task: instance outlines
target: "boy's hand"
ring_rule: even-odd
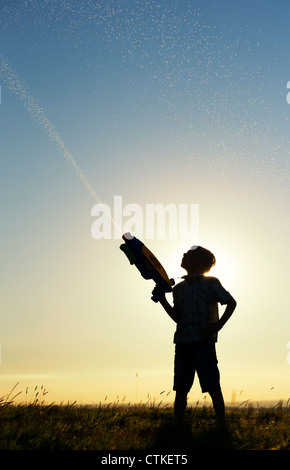
[[[157,287],[159,286],[155,286],[155,287],[152,292],[152,295],[156,295],[159,296],[159,301],[161,301],[165,299],[165,292],[161,289]]]
[[[207,325],[207,326],[203,328],[203,334],[206,336],[211,336],[217,333],[219,330],[220,329],[219,326],[218,322],[214,323],[211,323]]]

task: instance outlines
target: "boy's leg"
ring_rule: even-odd
[[[183,421],[186,408],[187,404],[187,392],[183,392],[177,391],[176,392],[174,407],[174,413],[175,423],[180,425]]]
[[[212,339],[208,339],[197,343],[198,347],[197,351],[198,357],[198,373],[201,386],[204,393],[208,392],[212,399],[213,405],[216,415],[218,421],[221,426],[225,426],[225,408],[224,401],[220,385],[220,375],[218,367],[218,362],[215,347],[215,341]]]
[[[216,415],[218,421],[221,426],[225,426],[226,425],[225,414],[225,408],[224,401],[221,389],[217,387],[217,389],[209,393],[212,399],[213,405]]]
[[[195,369],[194,364],[192,358],[192,352],[193,344],[176,344],[175,348],[174,369],[174,389],[176,393],[174,407],[174,417],[176,423],[182,423],[184,417],[187,404],[187,396],[192,386],[195,374]]]

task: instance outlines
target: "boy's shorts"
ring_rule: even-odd
[[[201,388],[203,393],[214,391],[220,388],[220,376],[217,364],[218,363],[215,346],[215,340],[211,338],[205,340],[189,344],[176,344],[175,347],[174,372],[174,385],[173,390],[188,393],[190,390],[193,384],[195,372],[197,372]]]

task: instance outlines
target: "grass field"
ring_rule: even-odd
[[[95,407],[80,406],[76,404],[46,405],[43,398],[46,393],[43,388],[34,394],[33,402],[16,404],[7,396],[0,399],[0,450],[144,450],[164,451],[225,450],[290,450],[290,413],[289,400],[285,407],[280,403],[270,408],[254,408],[247,405],[227,409],[228,431],[222,431],[217,427],[213,410],[208,406],[198,406],[188,408],[184,427],[176,429],[173,422],[173,408],[168,406],[138,406],[114,404],[101,404]]]

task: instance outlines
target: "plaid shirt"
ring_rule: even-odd
[[[218,303],[225,304],[233,297],[223,287],[217,278],[208,276],[201,276],[190,282],[186,279],[182,282],[176,285],[173,289],[173,298],[174,306],[181,314],[181,318],[177,324],[176,331],[174,337],[174,343],[193,343],[207,338],[203,333],[203,328],[209,324],[217,322],[219,318],[218,307]],[[217,335],[214,335],[216,342],[217,340]]]

